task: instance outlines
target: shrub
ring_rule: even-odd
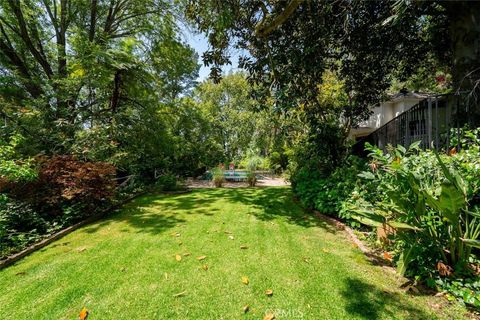
[[[257,169],[258,168],[264,168],[268,162],[264,157],[254,154],[250,152],[250,154],[245,157],[240,163],[240,167],[246,168],[248,170],[253,168]]]
[[[41,235],[45,233],[55,225],[48,221],[37,211],[30,205],[24,202],[12,200],[3,195],[0,201],[0,258],[5,256],[15,251],[20,250],[27,245],[40,239]]]
[[[300,200],[304,207],[311,209],[315,209],[315,201],[318,194],[321,188],[321,180],[322,178],[319,171],[312,168],[304,167],[296,171],[295,175],[290,178],[293,190]]]
[[[255,171],[249,170],[248,170],[246,175],[246,179],[248,184],[250,187],[254,187],[255,186],[257,181]]]
[[[422,151],[417,143],[406,149],[402,147],[390,148],[387,155],[377,148],[370,147],[371,169],[361,174],[365,181],[371,181],[367,185],[375,184],[376,190],[364,193],[365,198],[359,197],[352,201],[348,209],[354,218],[363,224],[376,227],[387,225],[397,229],[393,236],[395,257],[399,272],[425,281],[432,286],[443,285],[443,289],[450,290],[452,282],[445,277],[467,279],[474,276],[475,272],[471,267],[472,263],[478,266],[478,261],[473,253],[474,248],[480,247],[480,209],[475,200],[479,191],[477,182],[480,178],[478,167],[469,165],[478,161],[480,153],[473,147],[458,153],[450,152],[450,156],[437,154],[431,151]],[[461,297],[465,302],[480,306],[480,289],[468,298]],[[457,293],[462,291],[457,289],[451,291],[453,295],[459,297]]]
[[[257,181],[256,174],[257,167],[262,166],[264,161],[263,162],[264,158],[257,156],[253,156],[249,158],[246,164],[247,173],[246,174],[246,178],[247,182],[250,187],[254,187],[255,186]]]
[[[97,212],[98,208],[109,202],[114,195],[116,184],[112,179],[115,173],[115,169],[112,165],[105,163],[82,162],[71,156],[57,156],[50,158],[40,159],[38,176],[35,180],[15,179],[3,179],[2,195],[0,193],[0,255],[4,255],[23,248],[27,244],[38,240],[45,235]]]
[[[322,213],[339,217],[346,220],[350,223],[354,223],[350,216],[348,211],[344,210],[344,204],[349,200],[354,189],[359,182],[358,174],[361,172],[365,165],[364,161],[357,157],[349,156],[342,166],[337,167],[330,175],[325,177],[321,175],[320,171],[313,168],[309,168],[305,167],[299,170],[293,179],[294,190],[304,206],[308,208],[315,209]]]
[[[216,168],[212,170],[212,179],[215,187],[222,187],[225,181],[224,171],[223,170],[219,168]]]
[[[115,168],[110,164],[98,162],[86,162],[80,161],[72,156],[54,156],[54,157],[41,160],[38,180],[27,183],[13,183],[8,185],[7,190],[12,198],[30,203],[39,211],[48,213],[55,216],[62,215],[65,207],[76,205],[77,208],[82,207],[87,215],[89,211],[94,211],[101,205],[111,200],[114,195],[116,184],[113,180],[115,173]]]
[[[177,184],[177,180],[175,176],[171,174],[165,174],[157,178],[157,185],[161,187],[163,191],[171,191],[176,190]]]
[[[54,205],[58,205],[64,202],[71,203],[82,203],[92,208],[100,202],[112,198],[114,194],[116,185],[113,180],[115,173],[115,167],[111,164],[99,162],[85,162],[77,160],[74,156],[55,156],[45,161],[41,166],[39,177],[41,187],[44,193],[46,202]]]
[[[288,158],[286,154],[284,153],[280,153],[275,151],[271,153],[268,157],[265,162],[265,167],[270,168],[268,169],[274,170],[275,173],[280,173],[281,171],[286,169],[288,164]]]
[[[20,136],[16,135],[6,142],[0,140],[0,193],[4,186],[11,182],[26,182],[34,180],[37,178],[37,172],[32,159],[21,159],[16,152],[16,146],[24,139]]]

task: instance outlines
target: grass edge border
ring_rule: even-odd
[[[5,268],[11,265],[25,257],[30,254],[40,249],[78,229],[84,226],[99,220],[102,218],[106,217],[107,213],[124,205],[138,197],[151,193],[151,190],[146,190],[127,198],[112,206],[106,209],[75,224],[65,228],[45,238],[40,241],[33,244],[24,249],[5,258],[0,261],[0,270]],[[162,192],[162,194],[168,194],[166,195],[187,193],[191,190],[183,190],[181,191],[172,191]]]

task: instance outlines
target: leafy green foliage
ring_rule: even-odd
[[[164,174],[157,178],[156,184],[162,188],[162,190],[167,191],[172,191],[176,189],[177,185],[177,179],[174,175],[170,174]]]
[[[217,167],[211,170],[212,177],[212,180],[214,184],[215,187],[222,187],[225,182],[225,177],[224,170],[218,167]]]
[[[6,0],[0,2],[0,58],[0,67],[5,71],[0,79],[2,86],[0,105],[1,114],[5,121],[7,133],[23,132],[28,147],[23,150],[28,157],[38,154],[75,154],[82,160],[110,162],[123,172],[152,176],[155,168],[174,169],[175,160],[180,157],[172,146],[176,145],[174,135],[169,128],[180,118],[165,116],[182,103],[182,97],[190,92],[198,73],[197,54],[181,40],[175,17],[177,5],[164,1],[113,0],[77,1],[14,1]]]
[[[20,155],[16,149],[18,144],[22,141],[23,137],[19,135],[14,135],[8,142],[0,141],[0,192],[1,190],[1,180],[11,181],[27,182],[36,179],[37,173],[33,165],[32,159],[19,159]]]
[[[112,179],[115,173],[115,169],[111,164],[103,163],[82,162],[72,156],[56,156],[51,158],[43,159],[38,165],[39,169],[38,176],[35,180],[26,181],[22,180],[8,180],[4,183],[0,199],[0,255],[5,255],[21,249],[25,246],[40,239],[46,235],[63,227],[67,226],[96,213],[110,203],[115,193],[116,184]]]
[[[386,154],[370,145],[371,169],[359,175],[368,182],[358,197],[353,196],[346,208],[354,219],[363,224],[375,227],[385,225],[393,227],[396,231],[393,235],[394,250],[397,254],[397,265],[400,272],[425,280],[433,286],[434,280],[449,275],[466,279],[473,277],[474,272],[469,266],[476,263],[472,248],[477,246],[480,231],[479,208],[475,198],[479,191],[477,184],[464,179],[463,174],[474,176],[470,181],[477,181],[480,177],[478,170],[465,170],[471,166],[465,164],[479,156],[478,150],[473,146],[450,157],[429,151],[422,151],[417,143],[406,149],[401,146],[392,149]],[[464,298],[465,302],[475,304],[475,298]]]
[[[0,201],[0,258],[8,255],[13,252],[23,249],[27,245],[40,239],[42,235],[55,228],[55,223],[50,222],[41,214],[28,203],[5,198]]]
[[[300,198],[304,206],[315,209],[324,214],[333,215],[346,220],[351,223],[354,223],[350,216],[350,211],[345,209],[345,204],[350,198],[355,187],[359,182],[358,174],[363,170],[365,164],[363,160],[354,156],[350,156],[344,163],[332,172],[329,176],[323,177],[318,171],[314,171],[303,168],[295,175],[292,181],[296,195]]]
[[[242,72],[226,75],[218,84],[211,81],[206,81],[200,84],[194,91],[194,96],[199,103],[198,107],[208,121],[209,128],[207,128],[209,147],[212,151],[216,151],[220,158],[215,159],[214,163],[208,165],[224,161],[240,161],[252,149],[258,149],[264,152],[269,149],[268,141],[271,125],[268,121],[269,112],[265,110],[262,112],[257,112],[257,102],[251,97],[250,92],[251,88],[245,76]]]

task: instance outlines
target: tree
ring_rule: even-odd
[[[471,78],[480,66],[478,48],[475,44],[480,32],[479,24],[480,4],[468,2],[428,1],[265,1],[228,1],[192,0],[187,12],[198,28],[208,34],[211,50],[203,55],[206,65],[213,65],[211,77],[219,78],[218,66],[229,62],[228,48],[231,44],[249,52],[240,64],[249,72],[249,79],[256,84],[261,83],[279,101],[288,106],[296,106],[302,104],[317,103],[318,85],[326,68],[336,70],[339,76],[345,83],[345,87],[350,99],[349,104],[345,106],[345,115],[352,118],[352,125],[369,116],[369,107],[380,101],[394,78],[403,80],[416,73],[421,66],[430,63],[453,72],[453,89],[472,89],[474,84]]]
[[[254,112],[255,101],[250,97],[250,87],[243,74],[239,73],[225,76],[217,85],[211,81],[206,81],[201,84],[195,89],[194,96],[211,125],[211,129],[216,145],[221,146],[223,153],[223,158],[216,161],[227,161],[240,160],[252,143],[260,136],[265,134],[262,127],[257,126],[259,119],[259,114]]]
[[[2,114],[12,123],[10,127],[17,125],[26,131],[30,131],[30,138],[40,144],[39,148],[47,152],[68,152],[78,131],[99,126],[106,126],[117,120],[120,113],[135,110],[142,113],[151,107],[146,104],[159,106],[161,102],[170,101],[191,87],[198,71],[195,52],[180,41],[174,17],[175,8],[165,1],[151,0],[40,0],[1,0],[0,5],[0,74]]]

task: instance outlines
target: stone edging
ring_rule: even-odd
[[[326,221],[330,224],[336,227],[337,229],[346,231],[346,232],[349,236],[355,245],[365,254],[370,254],[372,253],[358,238],[354,233],[353,230],[342,222],[338,220],[320,213],[321,212],[319,212],[315,210],[313,211],[316,217]]]
[[[93,222],[99,219],[105,215],[101,213],[90,217],[78,223],[61,230],[34,244],[17,253],[13,254],[2,260],[0,260],[0,270],[12,264],[33,252],[40,249],[70,233],[79,228],[85,225]]]
[[[143,191],[126,199],[123,200],[109,208],[104,210],[97,214],[66,228],[65,228],[30,246],[17,253],[13,254],[2,260],[0,260],[0,270],[16,262],[26,256],[44,247],[53,242],[78,229],[86,225],[94,222],[106,216],[106,213],[111,211],[131,201],[136,198],[144,195],[152,191],[149,190]],[[160,194],[169,194],[167,195],[180,194],[190,192],[189,190],[183,190],[179,191],[163,192]]]
[[[396,269],[391,266],[390,262],[389,262],[372,250],[368,248],[360,241],[351,228],[346,225],[342,222],[332,217],[324,215],[317,211],[313,210],[314,215],[318,218],[325,221],[336,228],[345,231],[348,235],[350,239],[354,244],[355,246],[359,248],[369,261],[376,265],[380,265],[391,272],[396,273]]]

